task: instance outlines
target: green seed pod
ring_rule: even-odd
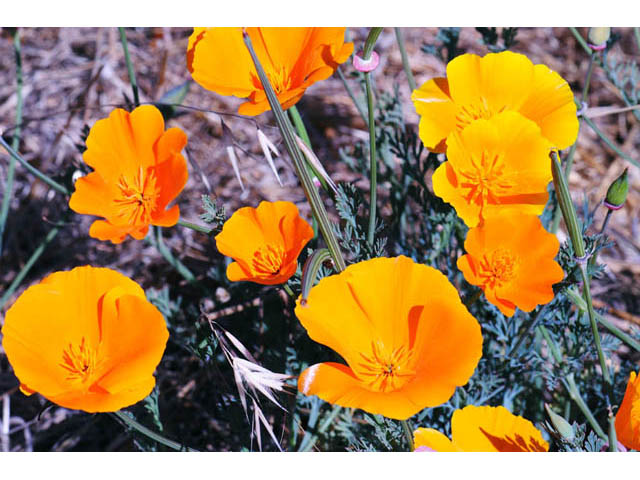
[[[617,210],[622,207],[626,199],[628,191],[628,168],[626,168],[622,174],[611,184],[607,191],[605,202],[604,202],[607,207],[612,210]]]
[[[575,436],[574,428],[561,416],[557,414],[545,403],[545,408],[550,418],[552,424],[556,431],[565,439],[569,441],[573,440]]]
[[[600,50],[604,48],[610,36],[611,27],[590,27],[588,34],[588,39],[591,47],[597,50]]]

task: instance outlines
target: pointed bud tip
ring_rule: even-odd
[[[628,192],[628,167],[623,172],[609,187],[607,191],[606,198],[604,202],[607,207],[612,210],[616,210],[621,208],[625,202]]]

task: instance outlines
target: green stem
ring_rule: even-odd
[[[288,109],[288,110],[291,115],[294,125],[298,134],[308,147],[311,148],[310,138],[300,114],[295,104]]]
[[[612,214],[613,210],[609,208],[607,208],[607,212],[604,220],[601,227],[599,234],[602,235],[604,232],[608,224],[610,218]]]
[[[377,204],[377,170],[376,147],[375,124],[374,116],[375,112],[374,107],[373,95],[371,83],[370,72],[366,72],[364,75],[366,87],[367,102],[368,110],[369,141],[370,159],[370,210],[367,240],[369,244],[373,246],[375,229]]]
[[[617,452],[618,450],[616,429],[615,428],[615,416],[610,414],[609,419],[609,427],[608,431],[609,435],[608,434],[609,442],[609,452]]]
[[[316,433],[307,438],[306,443],[303,438],[303,443],[300,445],[299,452],[307,452],[311,450],[317,441],[320,435],[326,431],[328,427],[332,424],[334,420],[341,411],[342,407],[338,405],[334,405],[333,409],[324,421],[320,425]]]
[[[585,123],[590,126],[599,137],[617,154],[634,165],[640,168],[640,162],[634,159],[628,155],[624,152],[597,127],[592,120],[585,116],[582,117]]]
[[[61,225],[56,225],[50,230],[44,239],[34,251],[31,256],[6,290],[0,299],[0,310],[2,309],[10,297],[17,288],[47,247],[47,246],[56,236],[61,228]]]
[[[592,75],[595,59],[596,53],[594,52],[590,55],[590,59],[588,68],[582,93],[582,101],[585,102],[587,101],[588,92]]]
[[[338,75],[342,82],[344,87],[359,113],[365,124],[368,126],[368,119],[361,104],[357,99],[352,89],[348,84],[346,79],[339,66],[336,71],[337,71]]]
[[[413,435],[410,427],[407,420],[403,420],[399,423],[401,423],[405,437],[407,441],[408,447],[410,452],[413,452],[415,449],[413,439]]]
[[[563,381],[563,383],[568,392],[570,397],[576,404],[585,416],[595,432],[602,438],[606,440],[607,438],[602,429],[596,420],[585,401],[583,399],[575,382],[573,373],[570,373]],[[551,338],[548,332],[544,326],[542,325],[537,327],[538,332],[542,334],[557,365],[562,364],[562,357],[555,343]]]
[[[640,353],[640,342],[639,342],[615,326],[608,320],[597,312],[595,312],[596,320],[606,328],[609,332],[632,348],[633,348]],[[580,310],[585,311],[587,310],[587,305],[583,297],[576,291],[572,288],[568,288],[565,292],[569,298]]]
[[[589,47],[587,43],[582,36],[577,30],[575,27],[569,27],[569,29],[574,36],[578,42],[580,44],[587,54],[591,55],[594,51]]]
[[[111,412],[111,415],[118,419],[131,428],[151,439],[174,450],[181,451],[197,452],[198,451],[171,440],[148,428],[138,422],[126,414],[121,411]]]
[[[16,69],[16,92],[17,100],[15,116],[15,128],[13,133],[12,146],[14,150],[18,150],[20,137],[22,121],[23,100],[22,91],[23,83],[21,50],[19,30],[16,27],[13,40]],[[13,187],[15,172],[15,158],[10,155],[6,184],[1,207],[0,208],[0,255],[2,254],[3,240],[4,232],[10,204],[13,192]]]
[[[266,94],[273,113],[298,176],[310,204],[313,215],[318,220],[319,228],[331,253],[336,269],[339,272],[347,268],[332,226],[320,197],[319,193],[305,167],[306,162],[301,151],[294,138],[293,127],[284,113],[271,84],[254,50],[249,35],[245,34],[244,39]]]
[[[213,233],[214,229],[210,227],[197,224],[181,219],[179,219],[178,224],[179,225],[193,230],[202,233],[208,234]]]
[[[151,234],[155,233],[155,239],[154,243],[157,249],[167,261],[170,264],[190,283],[195,281],[195,277],[191,271],[174,256],[164,242],[162,234],[162,227],[149,226],[156,231]]]
[[[296,295],[295,294],[291,288],[287,283],[283,283],[283,288],[285,291],[292,299],[296,299]]]
[[[409,63],[408,56],[406,51],[403,33],[399,27],[395,27],[394,30],[395,30],[396,38],[401,55],[403,67],[409,83],[410,91],[413,92],[416,88],[416,83],[412,72]]]
[[[140,105],[140,101],[139,96],[138,87],[132,62],[130,58],[126,36],[125,31],[123,27],[118,27],[120,35],[120,39],[122,44],[124,55],[129,77],[131,86],[133,91],[134,103],[136,107]]]
[[[10,156],[16,160],[22,165],[31,173],[54,189],[63,194],[68,195],[70,194],[66,187],[58,183],[34,167],[28,162],[21,157],[14,149],[5,142],[0,134],[0,144],[10,155]]]
[[[634,33],[637,45],[639,50],[640,50],[640,27],[634,27]]]

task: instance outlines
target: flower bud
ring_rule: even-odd
[[[606,44],[610,36],[610,27],[590,27],[588,34],[589,46],[594,50],[603,50],[606,46]]]
[[[545,408],[548,414],[552,424],[556,431],[565,439],[569,441],[573,440],[575,436],[574,428],[561,416],[557,414],[545,403]]]
[[[379,62],[379,55],[374,51],[372,51],[370,57],[366,60],[362,58],[363,52],[359,52],[359,54],[354,55],[353,61],[353,65],[355,69],[361,72],[370,72],[374,70],[378,66]]]
[[[606,198],[604,203],[610,210],[617,210],[622,207],[626,199],[628,191],[628,168],[626,168],[622,174],[611,184],[607,191]]]

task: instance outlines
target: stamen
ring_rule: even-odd
[[[77,349],[70,343],[67,349],[63,350],[62,361],[59,365],[68,372],[66,380],[77,381],[84,383],[90,379],[98,364],[96,351],[90,348],[83,337]]]
[[[267,245],[262,247],[254,253],[252,264],[253,270],[258,274],[268,275],[273,276],[279,274],[285,255],[283,247],[278,245]]]
[[[480,263],[480,276],[483,280],[483,286],[489,286],[493,288],[509,281],[515,276],[518,266],[518,260],[511,252],[503,248],[499,248],[491,253],[489,256],[485,254]]]
[[[363,361],[354,368],[355,373],[364,380],[372,390],[384,392],[397,390],[403,386],[409,379],[415,375],[415,370],[412,364],[412,352],[406,346],[402,346],[389,352],[385,347],[383,342],[379,340],[371,343],[372,353],[368,355],[360,353]]]
[[[124,223],[134,225],[147,224],[151,222],[151,214],[155,210],[159,192],[156,185],[157,182],[154,173],[150,170],[145,173],[141,166],[136,175],[130,177],[123,175],[119,178],[118,187],[120,191],[120,197],[115,199],[114,201],[119,210],[118,216]]]

